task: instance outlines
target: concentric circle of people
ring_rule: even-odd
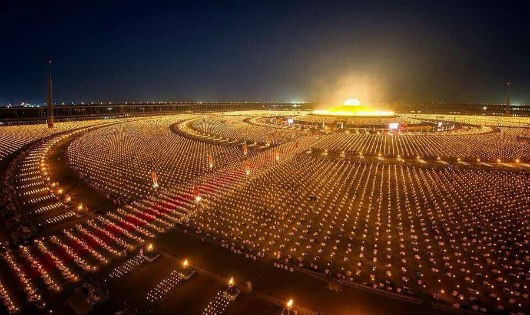
[[[418,132],[405,133],[372,132],[362,128],[343,129],[343,125],[334,132],[308,131],[308,124],[333,126],[334,121],[294,112],[236,112],[231,115],[181,115],[110,121],[91,121],[59,124],[52,130],[37,126],[0,127],[1,159],[39,139],[45,139],[10,165],[3,182],[7,192],[2,201],[10,212],[25,211],[41,224],[50,225],[69,220],[87,209],[82,200],[76,200],[57,182],[48,166],[48,153],[60,140],[77,135],[68,146],[68,163],[86,183],[103,192],[119,206],[115,211],[100,215],[31,245],[4,249],[2,256],[21,284],[28,301],[43,306],[43,290],[59,291],[69,283],[78,281],[81,272],[91,272],[178,224],[221,243],[223,247],[253,260],[270,259],[276,267],[290,271],[307,268],[334,278],[400,294],[415,296],[427,291],[434,300],[456,306],[467,305],[476,310],[489,311],[493,309],[523,312],[528,307],[530,218],[530,179],[527,172],[519,172],[530,159],[527,143],[517,140],[529,131],[518,127],[529,123],[528,118],[504,119],[469,116],[446,116],[446,120],[476,127],[438,133]],[[460,167],[395,163],[396,158],[433,157],[479,161],[490,167]],[[8,312],[17,313],[19,308],[0,280],[0,298]],[[168,290],[165,286],[178,284],[178,276],[172,275],[147,297],[159,300]],[[140,263],[139,258],[132,258],[110,274],[123,275]],[[428,115],[405,115],[399,119],[409,124],[438,119]],[[206,314],[225,307],[227,302],[220,297],[207,307]],[[519,162],[511,169],[494,167],[497,160]],[[347,152],[352,158],[311,153],[320,152]],[[369,118],[347,124],[371,125]],[[13,199],[24,202],[24,210],[14,207]],[[359,155],[380,157],[376,160],[359,159]],[[286,117],[294,117],[294,124],[285,124]],[[51,272],[50,261],[58,272]],[[379,119],[374,124],[388,123]]]

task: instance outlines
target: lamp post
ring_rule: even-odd
[[[156,189],[159,187],[158,181],[158,178],[156,172],[152,171],[150,173],[152,180],[152,186],[155,190]]]
[[[188,259],[186,257],[182,263],[180,270],[178,272],[179,277],[183,279],[183,280],[187,280],[191,278],[195,273],[195,271],[194,269],[190,267]]]
[[[49,64],[48,82],[47,99],[47,107],[48,115],[47,122],[48,128],[53,128],[54,124],[53,104],[52,95],[52,74],[51,72],[52,62],[50,59]]]
[[[214,165],[214,163],[212,154],[209,154],[208,157],[208,165],[210,169],[212,169]]]
[[[511,112],[510,95],[511,82],[507,82],[506,84],[507,92],[507,96],[505,112],[505,116],[511,116]]]
[[[283,309],[282,310],[281,314],[284,315],[296,315],[297,313],[296,309],[295,311],[294,309],[293,311],[294,301],[293,299],[289,299],[286,303]]]

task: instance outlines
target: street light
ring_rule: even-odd
[[[298,311],[292,310],[294,304],[294,300],[293,299],[289,299],[286,303],[284,308],[283,309],[281,313],[283,315],[289,315],[293,314],[296,315]]]

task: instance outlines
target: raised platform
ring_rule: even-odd
[[[333,113],[325,114],[311,113],[307,115],[309,116],[324,117],[333,117],[338,119],[353,118],[395,118],[400,116],[396,114],[388,115],[375,115],[377,114],[371,115],[360,115],[350,114],[352,115],[344,114]]]

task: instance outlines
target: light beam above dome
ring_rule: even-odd
[[[344,105],[348,105],[353,106],[361,105],[360,101],[356,98],[349,98],[345,100]]]

